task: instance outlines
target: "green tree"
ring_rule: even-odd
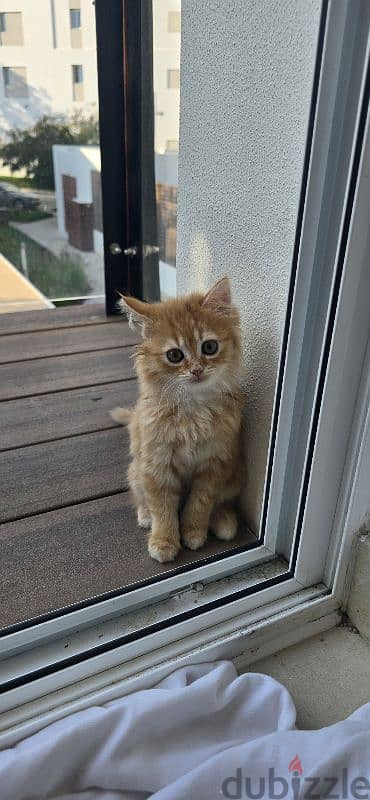
[[[0,157],[5,165],[13,172],[24,169],[36,188],[54,189],[54,178],[52,152],[52,144],[71,145],[97,144],[99,140],[98,121],[94,115],[84,116],[76,111],[69,120],[51,116],[43,116],[33,127],[24,130],[16,129],[10,132],[9,140],[0,146]]]
[[[89,145],[99,145],[99,124],[98,117],[93,114],[87,115],[80,111],[76,110],[69,119],[68,125],[74,140],[74,144]]]

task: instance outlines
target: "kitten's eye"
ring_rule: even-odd
[[[166,352],[167,359],[172,363],[176,364],[181,362],[184,358],[184,355],[180,348],[172,348]]]
[[[207,340],[202,343],[202,345],[201,349],[203,354],[208,356],[216,354],[218,350],[218,342],[215,340]]]

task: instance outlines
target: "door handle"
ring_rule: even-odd
[[[159,253],[159,247],[155,245],[144,244],[142,250],[143,256],[144,258],[151,255]]]
[[[159,253],[159,246],[154,245],[144,244],[142,247],[142,253],[143,259],[151,255]],[[124,255],[131,257],[135,257],[138,253],[138,246],[131,246],[123,249]],[[118,255],[122,253],[121,246],[117,243],[111,243],[109,246],[110,252],[114,255]]]
[[[159,247],[155,245],[144,244],[142,247],[142,253],[143,259],[151,255],[159,253]],[[139,250],[137,246],[131,246],[124,249],[123,252],[126,256],[130,257],[134,257],[138,255]],[[122,252],[121,250],[118,252]],[[111,251],[112,253],[112,248]]]

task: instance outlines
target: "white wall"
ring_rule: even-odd
[[[53,160],[55,184],[58,232],[67,239],[67,232],[65,228],[64,198],[63,189],[63,174],[76,178],[76,186],[77,194],[75,200],[81,203],[93,203],[91,176],[91,171],[95,170],[100,172],[101,167],[100,148],[96,146],[53,145]],[[103,252],[103,244],[102,235],[95,231],[94,240],[94,251]]]
[[[244,337],[247,396],[246,424],[248,477],[245,504],[247,520],[256,529],[259,523],[278,358],[284,320],[297,214],[321,3],[316,0],[195,0],[182,0],[182,17],[177,285],[179,292],[206,288],[225,273],[231,276],[235,299],[241,311]]]

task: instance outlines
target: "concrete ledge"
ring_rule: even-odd
[[[299,644],[294,645],[255,663],[241,672],[258,672],[270,675],[283,684],[290,692],[297,708],[297,727],[304,729],[315,729],[333,724],[345,718],[360,706],[370,701],[370,646],[359,634],[354,627],[345,624],[326,632],[321,633]]]
[[[351,589],[349,597],[347,612],[350,619],[359,631],[363,637],[370,641],[370,535],[368,531],[369,527],[368,525],[364,527],[364,531],[360,536],[358,541],[357,554],[353,575]]]

